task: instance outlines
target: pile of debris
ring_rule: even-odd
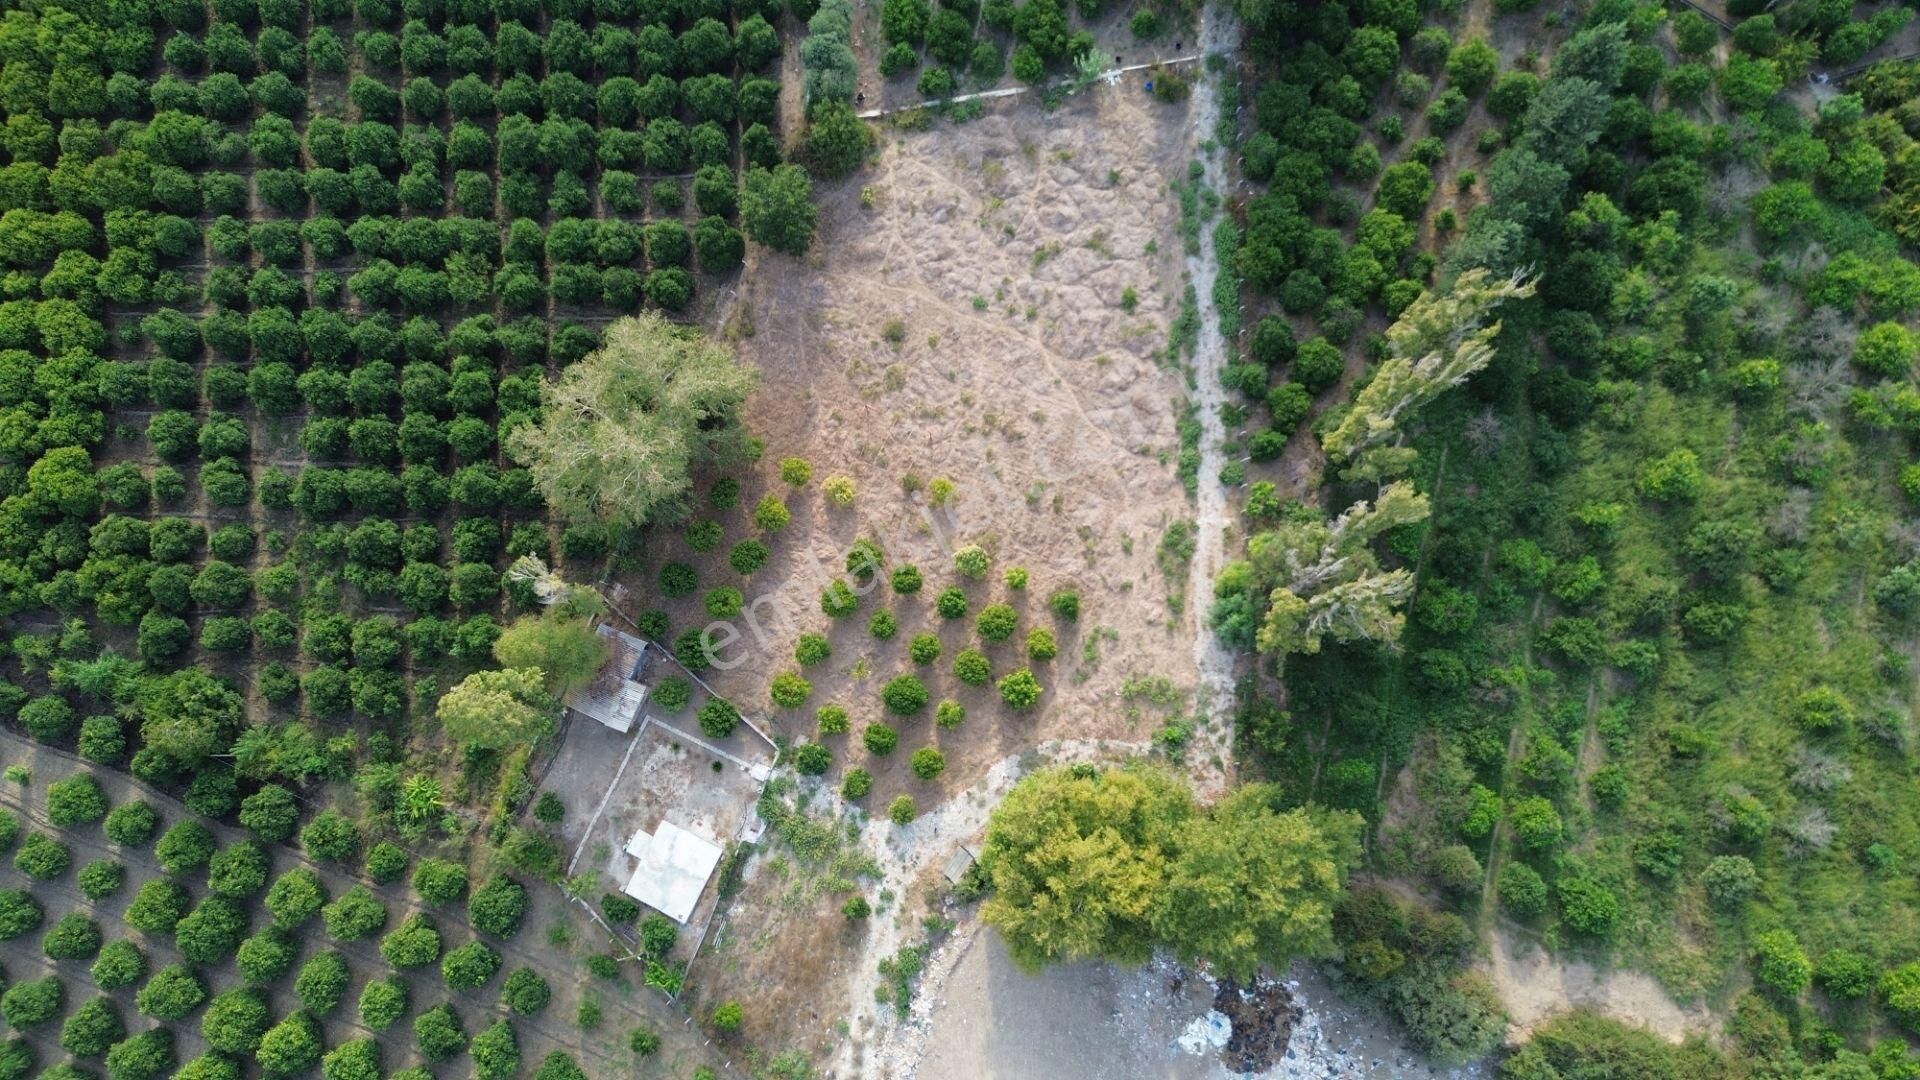
[[[1288,1048],[1295,1027],[1306,1013],[1283,982],[1261,976],[1245,987],[1232,980],[1222,980],[1218,985],[1213,1004],[1214,1010],[1228,1019],[1231,1032],[1221,1050],[1221,1063],[1231,1072],[1243,1074],[1262,1074],[1275,1065]]]

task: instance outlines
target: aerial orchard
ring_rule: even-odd
[[[397,1023],[391,987],[357,958],[379,948],[436,989],[414,1012],[430,1016],[446,983],[490,993],[498,939],[517,932],[530,904],[524,880],[559,873],[548,820],[492,832],[458,828],[458,800],[505,818],[529,798],[523,762],[500,741],[539,730],[553,700],[599,660],[579,610],[549,624],[539,579],[510,572],[524,558],[576,579],[597,573],[627,523],[586,511],[562,519],[514,432],[538,427],[548,383],[598,349],[615,315],[686,317],[745,262],[749,231],[788,252],[812,241],[811,180],[782,157],[774,66],[788,16],[779,3],[528,0],[141,0],[11,9],[0,30],[6,65],[0,173],[0,615],[22,617],[0,652],[0,721],[101,771],[56,780],[42,817],[0,835],[21,890],[0,895],[0,929],[10,941],[59,918],[47,888],[127,904],[123,923],[62,922],[44,946],[69,986],[17,995],[22,1016],[80,1008],[82,976],[135,990],[117,1020],[93,1005],[67,1042],[115,1076],[166,1075],[181,1063],[140,1022],[201,1024],[219,1054],[254,1056],[268,1072],[368,1073],[365,1048],[323,1046],[319,1021],[370,975],[361,1010]],[[431,923],[394,909],[416,853],[432,845],[476,872],[472,885],[429,874]],[[511,1073],[516,1041],[474,1014],[421,1036],[442,1054],[472,1031],[489,1073]],[[118,799],[104,769],[120,769],[185,804]],[[277,1016],[266,1005],[291,981],[306,1011]],[[206,972],[232,959],[249,987],[216,986]],[[223,1075],[218,1057],[185,1065],[179,1075]],[[437,708],[471,673],[503,669]],[[466,754],[439,754],[450,732],[464,736]]]

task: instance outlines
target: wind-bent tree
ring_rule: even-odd
[[[699,466],[725,467],[747,457],[750,445],[738,414],[756,382],[756,371],[739,363],[729,347],[651,313],[617,321],[608,327],[603,346],[574,365],[548,390],[548,403],[539,422],[515,427],[508,440],[509,451],[529,468],[550,505],[576,521],[596,518],[616,527],[635,527],[679,509],[690,488],[692,471]]]
[[[1386,332],[1390,353],[1337,426],[1324,434],[1321,441],[1330,461],[1342,467],[1342,479],[1382,481],[1407,471],[1414,453],[1402,445],[1401,418],[1486,367],[1494,357],[1493,341],[1502,327],[1498,321],[1487,322],[1496,306],[1507,299],[1530,297],[1536,286],[1521,275],[1497,279],[1482,268],[1465,271],[1444,294],[1424,292]]]
[[[1373,541],[1390,529],[1424,520],[1430,513],[1430,501],[1403,480],[1384,487],[1374,503],[1358,502],[1332,521],[1304,519],[1290,521],[1250,539],[1247,559],[1228,564],[1216,582],[1212,623],[1223,636],[1242,645],[1250,641],[1265,653],[1316,653],[1327,636],[1339,641],[1371,640],[1389,643],[1397,640],[1405,619],[1401,609],[1414,588],[1413,575],[1403,567],[1383,571],[1372,549]]]

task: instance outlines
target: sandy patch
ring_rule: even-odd
[[[1165,526],[1192,513],[1172,470],[1182,378],[1159,362],[1181,293],[1170,179],[1181,172],[1179,117],[1126,84],[1095,88],[1049,114],[1032,103],[1001,105],[983,119],[915,134],[881,129],[887,144],[874,165],[838,190],[823,190],[821,236],[806,267],[768,256],[752,269],[735,320],[741,351],[765,373],[749,422],[770,448],[761,490],[772,490],[779,457],[808,457],[816,477],[851,476],[860,494],[851,508],[829,505],[815,484],[789,497],[795,518],[776,543],[774,562],[754,576],[749,594],[778,594],[787,619],[769,616],[746,642],[753,661],[712,677],[717,688],[747,707],[764,707],[768,680],[792,662],[792,640],[803,631],[829,634],[834,658],[806,673],[816,690],[805,709],[770,716],[779,733],[811,736],[816,705],[836,701],[852,710],[855,731],[877,717],[881,684],[912,666],[904,653],[913,633],[935,632],[947,647],[941,663],[920,671],[937,697],[955,697],[969,709],[965,726],[937,736],[949,766],[935,797],[967,788],[997,760],[1049,739],[1145,737],[1126,721],[1119,694],[1128,676],[1165,676],[1188,688],[1194,683],[1190,619],[1173,615],[1154,551]],[[965,688],[949,675],[952,655],[975,641],[971,619],[944,621],[931,611],[934,594],[952,583],[951,549],[978,542],[996,557],[990,580],[965,585],[975,607],[1001,600],[1021,611],[1021,628],[1054,627],[1061,633],[1059,658],[1034,668],[1046,691],[1037,709],[1010,719],[991,688]],[[819,591],[859,537],[879,537],[890,564],[915,563],[928,579],[918,598],[893,597],[880,585],[850,619],[830,620],[819,611]],[[851,744],[845,757],[876,772],[875,804],[908,789],[927,806],[929,793],[902,777],[905,753],[871,763]],[[1071,587],[1084,597],[1079,622],[1059,626],[1044,606],[1047,595]],[[867,634],[867,616],[884,606],[899,619],[900,631],[886,642]],[[951,507],[932,508],[917,486],[949,477],[958,489]],[[998,674],[1024,663],[1017,640],[987,648]],[[1031,573],[1025,592],[1007,590],[998,575],[1013,565]],[[903,751],[937,734],[902,728]]]
[[[1213,297],[1220,266],[1210,235],[1188,257],[1188,273],[1199,301],[1199,318],[1192,363],[1194,395],[1201,427],[1194,556],[1190,568],[1189,605],[1196,619],[1202,619],[1214,582],[1226,560],[1226,533],[1230,516],[1221,471],[1226,462],[1222,447],[1226,437],[1221,411],[1229,398],[1219,375],[1231,360]],[[1231,784],[1234,765],[1231,715],[1236,654],[1201,625],[1193,640],[1194,663],[1200,677],[1201,700],[1188,760],[1198,795],[1205,800],[1219,797]],[[1211,79],[1197,88],[1189,128],[1190,153],[1203,165],[1202,181],[1212,191],[1223,194],[1228,188],[1223,152],[1218,147],[1202,152],[1200,144],[1213,138],[1219,114],[1219,90]],[[1203,11],[1201,32],[1203,51],[1231,55],[1239,39],[1239,26],[1224,6],[1216,5]]]
[[[1693,1034],[1718,1032],[1720,1021],[1705,1006],[1682,1007],[1647,973],[1624,969],[1601,969],[1586,961],[1568,956],[1554,957],[1542,948],[1517,940],[1513,928],[1502,925],[1493,933],[1489,971],[1510,1014],[1510,1040],[1521,1041],[1544,1021],[1579,1006],[1591,1007],[1623,1023],[1644,1027],[1673,1043]]]

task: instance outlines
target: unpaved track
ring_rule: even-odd
[[[895,826],[883,817],[870,818],[860,830],[859,845],[883,868],[879,886],[906,896],[914,883],[955,848],[983,833],[992,810],[1019,779],[1040,765],[1078,761],[1124,759],[1145,752],[1143,744],[1078,740],[1051,742],[995,763],[981,782],[904,827]],[[854,968],[852,995],[859,1030],[871,1030],[875,1039],[865,1048],[848,1039],[840,1044],[831,1074],[836,1077],[884,1077],[911,1080],[926,1051],[934,1007],[942,1000],[942,989],[954,966],[983,927],[977,918],[967,918],[929,958],[906,1023],[888,1021],[872,996],[881,983],[877,961],[924,937],[917,911],[902,907],[892,917],[875,919],[860,962]]]
[[[1234,656],[1208,627],[1206,617],[1214,581],[1224,562],[1228,508],[1225,488],[1220,479],[1225,433],[1220,414],[1227,397],[1220,375],[1230,358],[1212,296],[1219,268],[1211,236],[1205,236],[1188,260],[1188,270],[1198,301],[1199,324],[1192,364],[1193,396],[1201,426],[1199,472],[1196,496],[1196,540],[1187,605],[1194,635],[1194,660],[1199,679],[1196,697],[1196,728],[1187,752],[1197,793],[1205,800],[1224,794],[1233,776],[1232,720]],[[1189,144],[1205,169],[1201,181],[1216,194],[1227,191],[1226,151],[1217,145],[1204,149],[1216,132],[1220,99],[1216,88],[1208,82],[1197,91],[1189,118]],[[1203,53],[1230,56],[1236,51],[1240,31],[1231,11],[1219,3],[1204,8],[1200,33]]]

